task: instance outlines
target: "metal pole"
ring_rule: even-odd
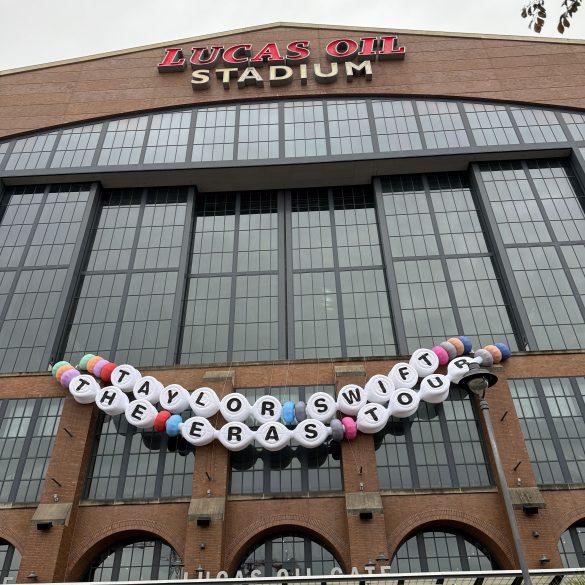
[[[504,500],[507,516],[512,533],[515,550],[518,558],[525,585],[532,585],[531,578],[528,569],[516,520],[509,489],[503,468],[495,438],[488,405],[485,398],[480,398],[480,410],[483,416],[484,421],[497,472],[501,492]]]

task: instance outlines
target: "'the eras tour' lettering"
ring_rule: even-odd
[[[300,40],[288,43],[284,51],[274,42],[266,43],[261,49],[255,50],[252,44],[245,43],[228,46],[218,45],[192,47],[189,62],[192,69],[191,84],[194,90],[201,90],[209,88],[213,67],[216,76],[225,89],[229,89],[235,79],[238,88],[249,86],[262,87],[266,81],[271,86],[281,86],[289,84],[296,80],[305,86],[309,76],[309,61],[311,50],[309,41]],[[372,62],[378,60],[403,59],[406,52],[404,47],[399,46],[397,36],[389,35],[377,37],[362,37],[359,41],[348,38],[333,40],[326,45],[326,53],[329,64],[323,67],[320,63],[313,63],[311,70],[313,76],[318,83],[331,83],[337,80],[341,70],[349,83],[357,76],[363,76],[369,81],[373,77]],[[178,72],[186,71],[187,60],[181,47],[165,48],[165,54],[158,67],[159,73]],[[261,68],[268,65],[267,75]],[[292,69],[298,65],[298,74]]]

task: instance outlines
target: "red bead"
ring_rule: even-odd
[[[109,383],[111,382],[111,375],[113,371],[117,366],[117,365],[113,363],[109,363],[103,367],[100,374],[102,381]]]
[[[154,423],[154,430],[157,432],[165,432],[166,428],[166,421],[173,415],[167,411],[162,411],[157,414]]]

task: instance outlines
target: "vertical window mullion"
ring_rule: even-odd
[[[469,564],[469,560],[466,549],[465,545],[465,541],[461,533],[456,533],[456,540],[458,548],[459,556],[462,565],[461,567],[461,571],[469,571],[470,569]]]
[[[124,444],[120,468],[120,472],[118,478],[115,500],[121,500],[124,498],[124,489],[126,480],[131,448],[132,444],[132,439],[134,434],[139,431],[128,425],[127,431],[124,438]]]
[[[189,265],[192,254],[192,250],[195,226],[195,202],[196,196],[194,187],[189,187],[187,195],[187,203],[185,213],[185,221],[179,264],[177,274],[177,283],[170,328],[169,343],[167,354],[166,363],[170,365],[178,363],[178,359],[181,345],[181,334],[185,311],[184,300],[187,293],[188,281]]]
[[[162,545],[162,541],[156,540],[154,544],[153,557],[151,569],[151,574],[150,578],[153,580],[159,580],[159,572],[161,556]],[[168,575],[163,577],[164,579],[168,578]]]
[[[347,347],[343,306],[343,301],[341,291],[341,282],[338,256],[336,224],[335,219],[335,211],[333,194],[333,190],[329,187],[328,192],[329,213],[330,217],[333,260],[333,267],[336,289],[336,296],[338,308],[338,317],[341,353],[341,357],[347,357]]]
[[[400,419],[403,421],[405,442],[407,450],[411,476],[412,480],[412,484],[414,488],[420,488],[420,481],[418,471],[418,466],[417,464],[412,435],[412,419],[410,417],[406,419]]]
[[[237,283],[238,271],[239,232],[241,209],[241,192],[235,193],[236,201],[234,223],[234,242],[232,264],[230,299],[230,310],[229,321],[228,340],[227,357],[229,363],[233,360],[234,335],[235,319],[236,289]]]
[[[160,447],[158,451],[158,456],[157,469],[154,490],[154,498],[160,498],[162,494],[162,490],[164,477],[165,467],[166,458],[168,450],[168,438],[164,432],[161,436],[161,442]]]
[[[286,269],[284,269],[286,280],[284,284],[286,295],[286,302],[284,306],[286,313],[286,322],[287,352],[286,359],[295,359],[295,327],[294,304],[294,277],[293,264],[292,241],[292,195],[291,191],[284,191],[284,201],[285,245],[283,255],[285,259],[284,264]],[[279,311],[282,316],[283,307],[280,307]]]
[[[278,243],[277,258],[278,256],[277,279],[278,301],[278,355],[279,359],[290,359],[295,357],[291,355],[293,346],[288,347],[288,342],[287,329],[293,325],[291,321],[289,325],[288,312],[288,305],[287,301],[288,291],[292,288],[287,286],[288,282],[287,273],[292,270],[292,253],[290,249],[286,244],[290,233],[287,229],[288,225],[287,219],[286,198],[286,193],[280,189],[277,193],[277,209]],[[285,115],[279,110],[282,120]],[[284,141],[284,137],[281,142],[281,147],[283,147]],[[290,214],[288,216],[290,220]]]
[[[28,454],[31,444],[32,438],[34,434],[36,425],[41,405],[41,399],[36,399],[30,419],[30,423],[25,438],[22,452],[20,454],[18,463],[14,474],[14,478],[9,497],[9,502],[15,502],[22,477],[23,471],[28,458]]]
[[[424,533],[420,532],[416,535],[416,539],[421,568],[421,572],[428,572],[428,561],[426,552],[426,548],[424,540]]]
[[[403,321],[391,250],[383,196],[380,177],[376,177],[373,181],[373,185],[378,232],[380,240],[382,259],[384,266],[384,274],[389,297],[390,312],[395,336],[395,341],[398,355],[408,355],[408,349],[404,321]]]

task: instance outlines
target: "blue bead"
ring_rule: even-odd
[[[465,336],[458,336],[458,339],[463,343],[464,347],[464,353],[470,353],[472,350],[472,344],[469,338]]]
[[[511,355],[511,351],[507,345],[504,343],[500,342],[494,344],[500,351],[502,355],[502,360],[510,359]]]
[[[183,422],[181,415],[173,415],[166,421],[166,432],[169,437],[175,437],[179,435],[179,425]]]
[[[282,415],[283,420],[285,425],[290,425],[294,423],[295,417],[295,405],[293,401],[288,401],[283,404]]]

